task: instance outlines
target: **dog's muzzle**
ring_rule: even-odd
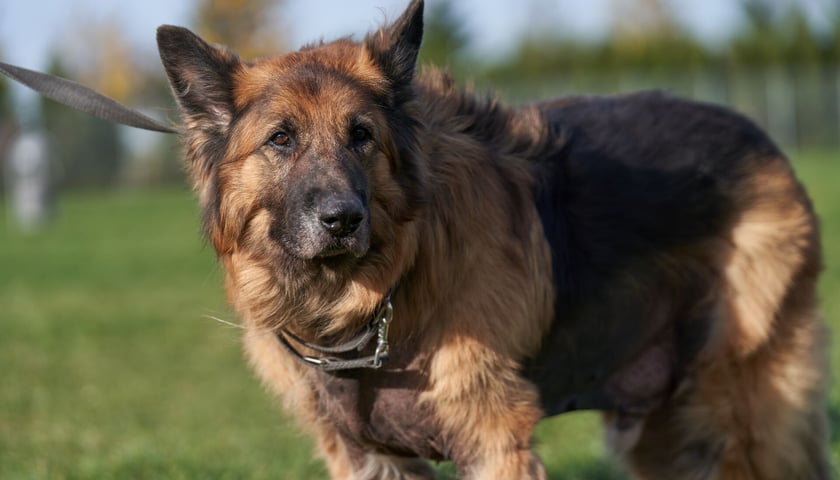
[[[331,192],[316,199],[306,221],[309,249],[312,258],[328,258],[348,254],[358,258],[367,253],[370,241],[370,220],[369,209],[361,197],[354,192]]]

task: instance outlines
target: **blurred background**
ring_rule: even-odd
[[[311,457],[311,446],[252,377],[241,358],[235,320],[224,304],[221,275],[211,249],[201,241],[196,204],[184,179],[177,138],[116,126],[64,108],[0,77],[0,475],[5,478],[323,478],[323,467]],[[576,93],[603,94],[653,88],[696,99],[729,105],[760,123],[788,153],[811,194],[822,222],[827,268],[821,284],[824,308],[837,344],[840,312],[840,149],[840,3],[836,0],[443,0],[428,0],[421,62],[449,67],[459,80],[517,103]],[[155,27],[167,23],[187,26],[211,41],[227,44],[247,59],[287,51],[311,41],[351,35],[357,38],[400,14],[408,0],[146,0],[140,3],[99,0],[0,0],[0,61],[71,78],[159,119],[178,120],[154,44]],[[555,479],[621,479],[624,474],[603,452],[595,416],[583,412],[544,422],[538,433],[538,448]],[[840,430],[840,388],[831,391],[830,412],[835,431]],[[840,439],[832,437],[835,462],[840,462]],[[840,359],[835,347],[831,363],[837,371]],[[441,466],[443,477],[454,475],[450,465]]]
[[[470,79],[482,88],[489,86],[514,102],[572,93],[606,93],[655,87],[693,98],[732,105],[756,120],[783,146],[791,149],[840,147],[840,4],[833,0],[625,0],[528,0],[513,8],[505,0],[430,1],[422,61],[450,67],[462,79]],[[57,0],[37,0],[0,4],[0,57],[8,62],[73,78],[122,102],[145,109],[156,117],[172,117],[172,103],[155,49],[154,30],[161,23],[187,24],[208,39],[230,45],[246,59],[281,52],[321,38],[330,39],[349,34],[360,35],[399,13],[405,1],[377,0],[342,2],[287,0],[200,0],[184,1],[154,0],[125,6],[103,0],[78,0],[72,8]],[[50,174],[56,191],[182,184],[182,173],[171,137],[114,126],[82,116],[9,83],[0,83],[0,136],[7,152],[16,132],[46,132],[50,146]]]

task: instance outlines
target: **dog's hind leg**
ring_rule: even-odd
[[[825,410],[820,372],[822,367],[820,329],[805,327],[787,339],[779,339],[780,346],[760,353],[746,361],[722,358],[705,366],[671,401],[645,418],[640,430],[636,441],[627,445],[622,455],[637,475],[643,479],[748,480],[828,480],[832,478],[829,459]]]
[[[738,188],[741,197],[736,199],[741,212],[726,239],[729,249],[721,249],[719,309],[712,320],[712,335],[672,399],[645,418],[637,443],[623,455],[637,475],[645,479],[748,480],[829,480],[832,476],[829,458],[825,395],[827,386],[826,333],[816,310],[816,282],[821,265],[815,222],[800,188],[782,162],[769,162],[750,174],[753,188]]]

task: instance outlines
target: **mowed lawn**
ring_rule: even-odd
[[[254,378],[242,358],[237,329],[212,318],[236,322],[224,303],[221,275],[211,248],[201,241],[194,198],[188,191],[167,191],[68,195],[61,198],[55,222],[41,235],[25,236],[10,231],[6,222],[0,223],[0,479],[182,479],[314,479],[326,477],[321,463],[313,459],[311,441],[296,429]],[[596,416],[584,413],[555,418],[540,424],[536,444],[554,479],[604,480],[625,478],[604,453]],[[824,311],[832,326],[835,346],[840,335],[840,153],[794,155],[798,173],[809,188],[821,218],[828,267],[821,284]],[[840,386],[833,386],[831,410],[835,430],[840,430]],[[840,437],[833,435],[834,462],[840,463]],[[835,348],[832,363],[838,371],[840,356]],[[442,476],[453,475],[451,465],[444,465]]]

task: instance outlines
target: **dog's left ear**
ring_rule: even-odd
[[[373,59],[373,60],[391,82],[393,87],[398,90],[408,86],[412,81],[423,34],[423,18],[424,0],[412,0],[408,7],[394,23],[368,36],[365,41],[365,45]]]

